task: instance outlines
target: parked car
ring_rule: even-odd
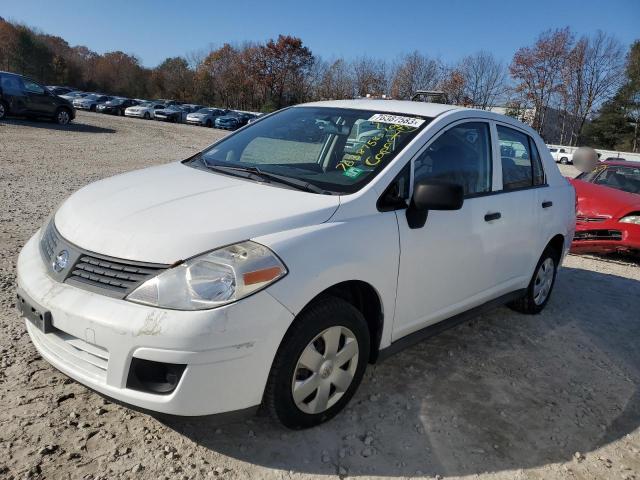
[[[73,102],[75,99],[80,98],[87,97],[85,96],[92,94],[89,92],[76,91],[72,91],[70,92],[65,94],[59,95],[61,97],[69,101],[69,102]]]
[[[256,114],[258,115],[254,115],[250,118],[249,118],[247,123],[249,124],[254,122],[264,115],[265,114]]]
[[[75,108],[95,112],[99,104],[104,103],[113,99],[113,97],[105,95],[99,94],[90,94],[86,96],[74,99],[73,104]]]
[[[193,125],[205,126],[210,128],[214,126],[214,123],[217,118],[228,114],[229,110],[214,108],[206,107],[198,110],[194,112],[188,114],[186,118],[186,122]]]
[[[165,109],[156,110],[155,115],[155,120],[167,121],[177,123],[183,123],[186,121],[188,114],[193,112],[202,108],[203,107],[199,105],[195,105],[186,104],[182,105],[170,105],[164,108]]]
[[[61,125],[66,125],[75,118],[75,109],[69,101],[55,95],[42,85],[27,77],[12,73],[0,71],[0,120],[9,115],[32,117],[44,117],[52,120]]]
[[[133,106],[137,106],[139,103],[138,101],[126,98],[117,97],[104,103],[99,104],[96,108],[96,111],[100,113],[105,113],[123,116],[126,109]]]
[[[583,173],[571,181],[577,192],[577,220],[576,231],[572,245],[572,251],[579,253],[606,253],[623,251],[627,252],[640,253],[640,161],[606,160],[597,166],[595,170],[589,173]]]
[[[147,120],[151,119],[155,117],[155,112],[159,110],[163,109],[167,106],[161,103],[151,102],[147,102],[135,106],[129,107],[125,109],[125,116],[132,117],[142,118]]]
[[[574,153],[569,150],[564,148],[550,147],[549,150],[552,156],[557,163],[566,164],[572,164],[573,162],[572,158]]]
[[[67,94],[73,91],[73,89],[68,87],[56,86],[47,86],[47,90],[48,88],[54,95],[58,95],[59,96]]]
[[[521,313],[538,314],[549,301],[558,267],[570,244],[575,225],[574,190],[561,174],[536,131],[514,119],[490,112],[422,102],[351,100],[298,105],[272,114],[251,127],[226,137],[187,160],[125,173],[84,187],[69,197],[23,248],[17,261],[18,307],[26,319],[26,329],[41,356],[66,374],[111,398],[151,410],[184,416],[255,410],[260,404],[289,428],[306,428],[328,420],[345,407],[359,385],[367,366],[468,316],[504,302]],[[381,132],[359,152],[345,152],[345,141],[363,119]],[[505,145],[528,154],[504,159],[492,145]]]
[[[247,124],[254,115],[244,113],[236,112],[232,112],[224,116],[216,118],[215,123],[215,127],[221,129],[231,130],[235,130]]]

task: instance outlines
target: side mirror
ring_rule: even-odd
[[[427,179],[415,181],[413,195],[409,207],[406,211],[407,222],[410,228],[414,229],[423,227],[426,221],[429,210],[458,210],[462,207],[464,200],[464,190],[462,186],[457,184],[445,183]]]

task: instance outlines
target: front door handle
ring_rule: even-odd
[[[551,201],[546,201],[542,202],[542,208],[548,208],[552,206],[553,204],[553,202]]]
[[[485,221],[488,222],[495,220],[497,220],[501,218],[501,214],[500,212],[497,212],[493,213],[489,213],[484,216]]]

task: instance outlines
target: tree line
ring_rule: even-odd
[[[0,69],[28,75],[48,84],[69,85],[83,90],[102,91],[135,98],[170,98],[187,102],[266,112],[305,101],[373,96],[408,100],[418,90],[436,90],[446,93],[449,103],[490,110],[497,105],[506,106],[506,113],[528,121],[545,136],[552,122],[561,144],[589,143],[609,148],[626,147],[638,151],[638,107],[639,101],[638,42],[627,52],[616,38],[601,32],[579,38],[568,28],[544,31],[532,45],[517,49],[510,64],[499,61],[491,52],[481,51],[469,55],[454,63],[448,63],[417,51],[405,54],[390,62],[367,56],[352,59],[325,59],[313,54],[300,38],[282,35],[262,43],[250,42],[239,45],[224,44],[220,47],[166,59],[155,68],[144,67],[136,56],[119,51],[99,54],[84,46],[71,46],[62,38],[37,31],[25,25],[8,22],[0,17]],[[613,133],[605,131],[612,119],[619,128]],[[597,121],[607,118],[609,123]]]

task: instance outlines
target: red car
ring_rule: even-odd
[[[595,170],[589,173],[583,173],[571,181],[575,188],[577,196],[577,216],[576,231],[571,250],[576,253],[606,253],[623,251],[625,252],[640,253],[640,162],[630,161],[608,161],[597,166]]]

